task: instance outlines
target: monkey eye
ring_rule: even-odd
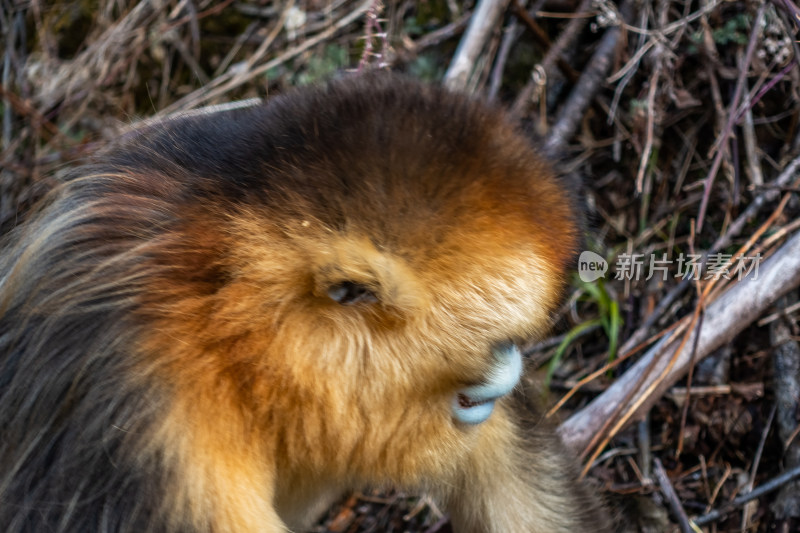
[[[328,287],[327,293],[331,299],[342,305],[351,305],[359,303],[373,303],[378,301],[376,294],[370,288],[363,284],[351,281],[344,281]]]

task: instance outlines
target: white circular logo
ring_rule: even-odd
[[[601,277],[604,277],[609,268],[607,262],[603,257],[596,253],[591,251],[584,251],[580,254],[578,266],[578,273],[581,280],[588,283],[596,280]]]

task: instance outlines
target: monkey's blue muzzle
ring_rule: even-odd
[[[452,403],[452,409],[453,417],[461,423],[473,425],[481,423],[488,419],[494,409],[495,401],[511,392],[518,383],[522,373],[522,357],[518,347],[509,344],[498,347],[492,350],[494,362],[485,383],[464,388],[458,391]]]

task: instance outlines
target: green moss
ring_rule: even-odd
[[[350,57],[348,49],[338,44],[329,44],[324,47],[322,54],[313,56],[309,59],[305,69],[295,75],[294,82],[297,85],[306,85],[327,79],[337,71],[350,66]]]

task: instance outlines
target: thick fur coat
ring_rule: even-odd
[[[522,428],[509,397],[492,398],[493,412],[478,423],[464,423],[455,413],[454,401],[468,411],[478,402],[462,392],[492,381],[497,349],[545,333],[580,239],[578,209],[570,192],[501,111],[471,99],[393,76],[370,74],[273,98],[264,107],[173,120],[140,131],[74,172],[6,242],[0,256],[0,530],[7,532],[118,532],[271,533],[299,527],[345,489],[388,484],[431,493],[450,511],[456,531],[498,533],[604,531],[605,516],[583,487],[550,428]]]

